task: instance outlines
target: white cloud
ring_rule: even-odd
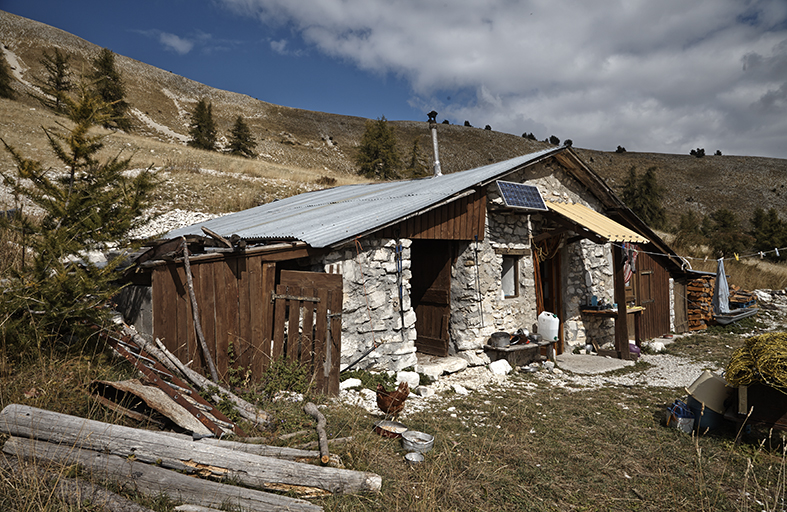
[[[412,86],[412,103],[440,111],[440,116],[518,134],[533,131],[540,140],[554,133],[562,139],[571,138],[577,146],[611,150],[620,144],[632,151],[687,153],[691,148],[707,146],[708,151],[787,157],[785,112],[787,108],[787,3],[782,0],[718,0],[707,2],[628,0],[620,3],[606,0],[486,0],[455,0],[443,3],[406,0],[223,0],[225,5],[270,24],[283,24],[319,51],[373,73],[401,75]],[[284,40],[270,43],[274,51],[285,52],[287,46]],[[449,96],[463,100],[438,100]]]
[[[159,35],[159,41],[168,49],[174,51],[180,55],[184,55],[190,52],[194,46],[194,42],[191,40],[183,38],[171,33],[161,32]]]
[[[279,40],[270,40],[270,46],[273,51],[281,55],[292,56],[303,56],[304,54],[303,50],[299,49],[295,50],[291,50],[289,47],[289,41],[285,39]]]

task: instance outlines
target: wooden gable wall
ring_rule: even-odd
[[[486,193],[483,189],[421,214],[413,216],[380,231],[380,236],[387,238],[399,238],[445,240],[476,240],[483,240],[486,214]]]

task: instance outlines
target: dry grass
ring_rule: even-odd
[[[781,510],[785,493],[784,446],[778,434],[758,438],[745,435],[741,444],[734,443],[738,433],[731,426],[709,435],[693,437],[664,426],[666,405],[685,394],[681,389],[610,387],[601,389],[557,388],[533,375],[513,375],[506,386],[492,386],[465,396],[447,394],[430,410],[412,414],[403,421],[411,428],[435,434],[436,444],[423,463],[412,467],[404,461],[400,441],[380,437],[371,430],[376,417],[355,407],[338,404],[317,395],[308,398],[327,405],[328,437],[354,436],[353,442],[336,449],[349,469],[376,472],[383,477],[382,493],[371,495],[334,496],[317,501],[328,511],[537,510],[706,510],[710,511]],[[50,355],[20,363],[14,372],[0,380],[0,406],[17,403],[138,427],[144,427],[94,404],[86,389],[92,379],[126,378],[133,374],[125,362],[109,359],[102,353],[86,351],[94,355]],[[6,475],[0,479],[0,503],[35,503],[37,507],[20,510],[91,510],[88,506],[65,508],[50,498],[41,482],[19,480]],[[263,403],[278,419],[275,430],[261,432],[248,429],[255,435],[269,436],[313,428],[313,421],[300,411],[300,403]],[[714,348],[709,358],[723,358],[742,340],[733,336],[690,337],[676,352],[702,359],[704,349]],[[174,503],[159,499],[147,505],[158,511],[170,510]],[[290,441],[297,444],[316,439],[314,433]]]

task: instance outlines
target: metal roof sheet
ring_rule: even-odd
[[[185,235],[202,235],[203,225],[227,239],[234,234],[251,241],[274,240],[300,240],[316,248],[328,247],[392,223],[444,201],[474,186],[487,183],[524,165],[558,152],[561,148],[551,148],[474,169],[434,177],[412,180],[343,186],[301,194],[171,231],[164,238],[174,238]]]
[[[546,202],[548,209],[565,217],[597,234],[604,239],[611,242],[620,242],[647,243],[650,241],[637,233],[617,223],[600,213],[588,207],[578,203],[565,203],[550,201]]]

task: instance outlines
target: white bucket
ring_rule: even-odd
[[[558,341],[559,322],[558,316],[553,313],[545,311],[538,316],[538,332],[545,341]]]

